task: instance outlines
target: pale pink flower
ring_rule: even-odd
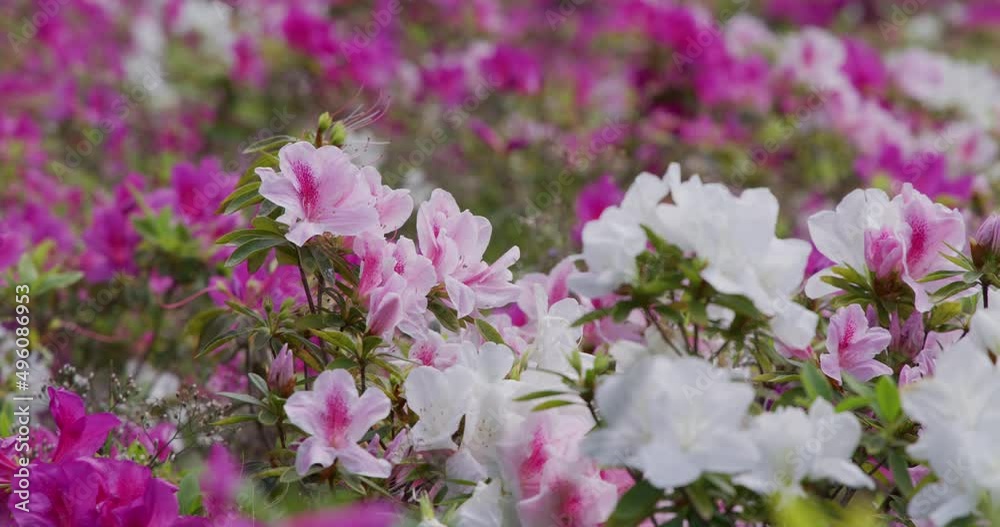
[[[273,391],[284,397],[289,396],[294,390],[296,382],[294,367],[294,358],[286,343],[274,359],[268,369],[267,382],[269,388]]]
[[[898,204],[902,221],[901,228],[897,229],[903,240],[905,249],[903,279],[915,293],[915,305],[920,312],[927,312],[932,307],[927,293],[943,286],[941,281],[922,283],[917,281],[935,271],[956,268],[942,255],[951,253],[953,249],[962,250],[966,243],[965,223],[961,212],[933,202],[925,195],[915,190],[910,184],[905,184],[900,194],[893,201]]]
[[[499,447],[504,478],[510,485],[516,501],[516,508],[521,525],[528,527],[547,527],[552,525],[597,526],[605,522],[613,510],[618,498],[618,489],[616,485],[603,479],[601,471],[594,462],[580,455],[580,443],[593,423],[574,415],[551,413],[535,413],[518,430],[513,431]]]
[[[377,388],[369,388],[359,397],[353,377],[345,369],[323,371],[316,379],[313,391],[298,391],[291,395],[285,405],[285,410],[290,422],[309,435],[299,446],[296,458],[296,470],[301,475],[305,475],[314,464],[326,468],[339,461],[340,467],[348,472],[364,476],[383,478],[390,476],[391,465],[388,461],[377,458],[357,444],[374,424],[388,416],[391,407],[388,397]]]
[[[372,334],[389,336],[397,327],[411,336],[419,336],[426,333],[425,315],[427,308],[427,296],[437,282],[434,269],[430,261],[418,253],[412,240],[402,236],[396,243],[388,242],[379,235],[369,233],[355,238],[354,251],[361,261],[361,274],[358,289],[359,295],[368,301],[368,326]]]
[[[518,246],[513,247],[491,265],[483,261],[483,256],[488,246],[492,232],[492,227],[486,218],[474,215],[467,210],[461,212],[451,193],[435,188],[429,200],[420,206],[417,216],[418,241],[420,252],[432,262],[439,282],[444,283],[450,300],[456,309],[459,317],[464,317],[476,309],[486,309],[500,307],[516,300],[519,294],[519,288],[511,283],[512,274],[509,269],[520,257]]]
[[[409,349],[409,358],[425,366],[430,366],[440,370],[446,369],[457,362],[461,347],[461,343],[448,342],[437,332],[430,331],[423,337],[415,340]]]
[[[965,246],[965,227],[961,212],[933,202],[906,182],[899,194],[890,201],[884,192],[874,189],[853,191],[844,198],[834,211],[822,211],[809,218],[809,231],[817,250],[837,265],[846,265],[858,270],[869,268],[880,278],[888,278],[896,275],[913,290],[915,307],[921,314],[933,308],[928,294],[944,285],[944,281],[920,282],[922,278],[936,271],[955,269],[955,265],[942,256],[954,250],[962,250]],[[821,281],[832,272],[827,269],[814,274],[807,283],[805,291],[808,296],[816,298],[837,292],[837,288]]]
[[[892,368],[874,359],[875,356],[886,349],[891,341],[891,335],[888,330],[878,327],[869,327],[869,323],[864,311],[859,305],[853,304],[839,310],[831,317],[826,340],[827,352],[820,357],[821,370],[828,376],[838,381],[842,380],[842,372],[848,373],[862,381],[867,381],[878,376],[892,374]]]
[[[284,146],[278,153],[280,173],[268,168],[259,168],[255,171],[261,179],[260,194],[275,204],[284,208],[284,213],[276,220],[291,227],[286,238],[300,247],[315,235],[327,232],[336,235],[357,235],[364,232],[380,230],[380,220],[375,199],[361,174],[361,169],[354,165],[347,153],[334,146],[324,146],[317,149],[312,144],[303,141]]]
[[[394,189],[382,184],[380,173],[373,166],[367,166],[361,169],[361,173],[368,187],[370,194],[374,197],[375,207],[378,214],[380,227],[378,233],[383,234],[397,230],[406,222],[413,210],[413,201],[408,189]]]

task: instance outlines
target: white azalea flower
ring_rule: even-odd
[[[925,486],[911,500],[908,513],[915,517],[929,519],[937,525],[945,525],[953,520],[973,513],[982,496],[990,496],[995,504],[1000,497],[1000,446],[995,440],[1000,433],[1000,372],[980,347],[966,339],[943,353],[937,361],[935,375],[909,385],[901,392],[903,408],[910,417],[922,425],[919,440],[909,448],[909,453],[917,459],[926,460],[938,478],[937,482]]]
[[[817,480],[826,479],[852,487],[874,488],[874,482],[859,468],[851,462],[851,457],[861,437],[861,426],[853,415],[844,413],[837,414],[826,400],[816,399],[807,414],[802,408],[781,408],[774,412],[762,414],[754,418],[750,430],[754,441],[762,454],[758,463],[747,473],[734,477],[734,482],[762,494],[786,493],[800,495],[804,493],[800,484],[805,479]]]
[[[548,296],[541,285],[535,284],[534,290],[537,313],[534,324],[535,338],[529,346],[528,359],[531,366],[551,371],[568,374],[573,371],[567,357],[578,347],[584,328],[572,326],[574,322],[585,314],[585,310],[575,298],[565,298],[549,306]]]
[[[589,298],[600,297],[613,291],[619,286],[633,281],[638,273],[634,259],[646,249],[647,237],[642,228],[643,224],[657,232],[663,228],[655,208],[669,193],[668,183],[674,173],[679,178],[680,166],[673,162],[669,168],[666,176],[661,179],[649,173],[641,173],[626,192],[621,205],[607,208],[598,219],[585,224],[582,233],[583,250],[581,256],[588,266],[588,272],[574,274],[569,279],[570,288],[576,293]]]
[[[444,371],[428,366],[417,367],[410,372],[404,384],[404,388],[408,405],[420,418],[412,431],[411,437],[417,450],[421,451],[458,448],[451,437],[458,429],[462,417],[475,410],[484,398],[491,396],[491,390],[496,386],[502,386],[508,393],[514,388],[505,379],[514,362],[513,352],[505,346],[487,342],[478,350],[470,343],[463,343],[456,364]]]
[[[500,481],[495,479],[488,484],[484,483],[479,483],[470,498],[457,509],[456,520],[456,527],[518,527],[518,521],[513,497],[504,493]]]
[[[811,216],[808,221],[810,235],[819,252],[839,265],[846,265],[856,270],[866,269],[865,248],[864,236],[866,231],[879,228],[888,222],[889,215],[893,213],[888,196],[883,191],[876,189],[857,189],[848,194],[836,207],[834,211],[822,211]],[[838,292],[837,288],[822,281],[822,276],[830,276],[829,271],[822,271],[810,277],[806,284],[805,291],[810,298],[817,298]]]
[[[809,243],[795,239],[777,239],[774,233],[777,224],[778,202],[768,189],[751,189],[736,197],[722,184],[704,184],[697,175],[682,183],[679,174],[671,174],[671,192],[673,204],[659,205],[658,211],[664,239],[707,260],[708,266],[703,272],[704,279],[722,293],[746,295],[764,315],[772,317],[772,328],[776,337],[787,345],[800,348],[807,346],[814,336],[818,316],[790,300],[801,285],[810,250]]]
[[[584,450],[604,464],[629,466],[641,470],[650,482],[661,488],[681,486],[691,483],[707,472],[735,474],[748,469],[758,462],[759,453],[742,424],[754,395],[750,385],[732,381],[733,372],[717,368],[702,359],[690,357],[671,359],[660,356],[650,356],[637,361],[623,373],[609,377],[598,388],[596,396],[597,406],[607,423],[607,427],[593,432],[584,440]]]

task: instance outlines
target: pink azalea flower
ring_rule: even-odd
[[[344,470],[358,475],[382,478],[389,477],[392,465],[386,460],[378,459],[357,444],[372,426],[387,416],[390,410],[390,401],[378,388],[370,388],[359,397],[354,380],[346,370],[323,371],[317,378],[312,391],[299,391],[291,395],[285,405],[285,411],[291,423],[297,426],[310,436],[301,443],[297,451],[296,468],[300,475],[305,475],[314,464],[326,468],[338,461]]]
[[[846,372],[862,381],[867,381],[878,376],[892,374],[892,368],[874,359],[875,356],[887,348],[892,338],[888,330],[878,327],[869,327],[869,323],[864,311],[858,304],[852,304],[837,311],[830,320],[826,342],[827,352],[820,357],[821,370],[828,376],[838,381],[842,380],[841,372]]]
[[[884,192],[874,189],[853,191],[844,198],[834,211],[822,211],[809,218],[809,232],[819,251],[837,265],[848,265],[858,270],[869,268],[880,279],[898,277],[914,292],[914,307],[923,314],[932,308],[928,293],[943,286],[945,281],[919,282],[923,278],[936,271],[955,269],[955,265],[942,256],[953,249],[962,250],[965,246],[965,226],[961,212],[935,202],[906,183],[899,194],[890,201]],[[816,298],[834,293],[837,289],[822,282],[822,277],[829,274],[831,270],[825,269],[812,276],[805,287],[806,295]]]
[[[435,188],[429,200],[420,206],[417,217],[418,243],[422,254],[432,262],[439,282],[444,282],[450,300],[457,310],[459,317],[464,317],[476,309],[487,309],[503,306],[515,300],[519,294],[519,288],[511,283],[512,274],[509,268],[520,258],[519,250],[515,245],[491,265],[483,262],[483,256],[491,238],[492,227],[487,219],[459,209],[451,193]]]
[[[898,201],[902,218],[906,226],[902,230],[905,247],[904,272],[904,280],[915,292],[915,305],[920,312],[927,312],[931,307],[927,292],[941,287],[942,282],[918,283],[920,279],[935,271],[954,267],[942,254],[951,252],[950,246],[961,251],[966,245],[965,224],[961,212],[935,203],[907,183],[894,201]]]
[[[286,343],[281,349],[268,368],[267,383],[270,389],[276,393],[284,397],[291,395],[294,390],[296,382],[293,356]]]
[[[864,233],[864,244],[866,264],[879,280],[891,280],[901,272],[904,248],[902,243],[891,229],[885,228],[881,230],[869,230]]]
[[[109,432],[120,425],[121,421],[110,413],[87,414],[82,398],[68,390],[49,387],[48,391],[50,399],[50,412],[59,430],[58,443],[51,459],[55,463],[94,455],[104,443]]]
[[[458,361],[461,344],[454,342],[446,342],[439,333],[431,331],[421,338],[414,341],[408,352],[409,358],[425,366],[431,366],[439,370],[444,370],[453,365]]]
[[[413,202],[409,189],[393,189],[381,183],[381,174],[373,167],[367,166],[361,169],[361,173],[370,193],[373,197],[380,224],[379,233],[384,234],[399,229],[411,215],[413,208]]]
[[[361,260],[361,274],[358,294],[368,299],[368,326],[371,333],[378,335],[390,335],[398,326],[404,332],[412,336],[422,335],[427,331],[423,318],[427,308],[427,296],[436,283],[435,272],[430,261],[418,253],[412,240],[402,236],[396,243],[388,242],[383,238],[370,233],[354,239],[354,252]]]
[[[362,178],[361,171],[346,153],[334,146],[323,146],[318,149],[308,142],[301,141],[282,147],[278,154],[280,173],[268,168],[259,168],[255,171],[261,178],[260,194],[272,202],[284,208],[284,213],[276,220],[290,226],[287,239],[300,247],[315,235],[327,232],[340,236],[351,236],[378,229],[380,219],[368,186]]]
[[[579,450],[580,442],[591,426],[584,420],[571,415],[533,414],[518,432],[513,434],[499,447],[506,481],[514,482],[513,492],[517,501],[516,507],[521,525],[528,527],[547,527],[553,525],[570,525],[584,527],[595,527],[603,523],[611,513],[618,498],[618,489],[615,484],[604,480],[596,464],[582,457]]]

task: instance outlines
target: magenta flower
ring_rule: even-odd
[[[288,299],[298,303],[304,302],[304,294],[299,279],[298,268],[290,265],[278,265],[272,271],[270,260],[251,275],[245,261],[233,269],[231,278],[212,277],[209,295],[217,305],[224,306],[226,301],[234,299],[250,307],[261,308],[265,298],[270,298],[274,305],[278,306]]]
[[[493,53],[482,61],[480,65],[483,74],[491,83],[495,83],[501,89],[529,95],[539,91],[542,83],[541,68],[535,54],[506,44],[501,44],[495,48]]]
[[[178,515],[178,504],[173,485],[153,477],[150,469],[130,461],[118,461],[102,458],[83,458],[59,464],[40,463],[33,466],[31,505],[28,511],[12,508],[15,525],[54,527],[103,526],[122,527],[165,527],[206,525],[193,518],[181,519]],[[17,499],[13,496],[9,503]]]
[[[324,146],[318,149],[308,142],[298,142],[282,147],[278,154],[280,173],[268,168],[259,168],[255,171],[261,178],[260,194],[272,202],[284,208],[284,213],[276,220],[289,226],[290,230],[286,236],[293,243],[301,247],[315,235],[327,232],[341,236],[353,236],[369,230],[378,230],[379,216],[375,206],[375,201],[362,177],[361,169],[354,165],[347,154],[335,146]]]
[[[606,174],[599,179],[584,186],[581,190],[576,200],[575,209],[577,221],[573,231],[573,239],[580,243],[583,226],[590,221],[599,218],[602,212],[608,207],[620,204],[624,196],[624,192],[619,187],[610,175]]]
[[[389,414],[391,401],[377,388],[368,389],[359,398],[354,379],[346,370],[325,371],[317,377],[312,391],[299,391],[291,395],[285,405],[285,410],[290,422],[309,435],[299,446],[296,461],[296,469],[300,475],[305,475],[314,464],[326,468],[339,461],[342,468],[349,472],[364,476],[384,478],[390,474],[391,464],[385,460],[379,459],[357,444],[370,428]]]
[[[52,462],[57,463],[95,454],[104,443],[109,432],[121,424],[121,420],[109,413],[99,413],[87,415],[83,400],[77,395],[64,389],[57,389],[49,387],[48,391],[50,398],[50,412],[60,432],[57,446],[52,456]]]
[[[83,235],[84,244],[87,249],[81,258],[81,267],[88,281],[99,282],[110,280],[116,273],[120,272],[131,275],[137,273],[138,267],[135,261],[135,253],[142,238],[134,227],[128,213],[115,203],[98,209],[93,214],[93,221],[90,227]]]
[[[238,506],[236,502],[237,495],[242,485],[241,468],[222,444],[215,444],[211,449],[205,463],[206,468],[200,479],[204,508],[207,516],[215,520],[215,524],[222,525],[230,525],[226,522],[237,519]]]
[[[859,305],[853,304],[839,310],[831,317],[826,342],[827,352],[820,357],[821,370],[828,376],[838,381],[842,380],[842,372],[848,373],[862,381],[867,381],[877,376],[893,374],[892,368],[874,359],[875,356],[887,348],[892,338],[888,330],[878,327],[869,327],[869,323],[864,311]]]

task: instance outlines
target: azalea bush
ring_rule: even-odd
[[[1000,76],[993,68],[1000,11],[991,3],[824,1],[614,2],[338,2],[178,0],[155,2],[64,0],[0,5],[8,45],[0,49],[0,182],[0,321],[0,526],[322,527],[943,526],[1000,525],[1000,217],[997,213]]]

